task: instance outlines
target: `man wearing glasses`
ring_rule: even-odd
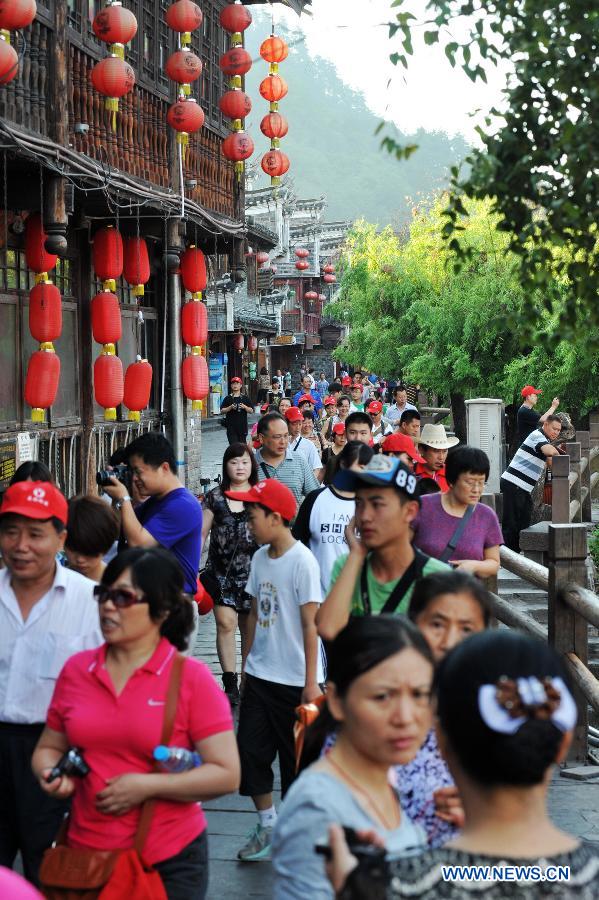
[[[99,646],[102,642],[97,605],[93,598],[93,582],[76,572],[56,564],[56,556],[63,548],[66,536],[67,500],[52,483],[24,481],[14,484],[6,490],[0,510],[0,550],[5,567],[0,574],[0,865],[11,868],[20,850],[25,876],[36,884],[41,857],[56,835],[69,804],[43,793],[31,770],[31,755],[43,728],[57,677],[64,663],[74,653]]]

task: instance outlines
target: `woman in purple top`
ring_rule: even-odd
[[[442,559],[463,517],[472,506],[472,510],[455,546],[445,559],[459,569],[484,578],[495,575],[499,568],[499,553],[503,538],[498,518],[492,509],[479,502],[489,474],[489,460],[484,451],[473,447],[464,446],[451,453],[446,462],[446,476],[450,489],[444,494],[434,494],[422,497],[419,514],[412,524],[414,532],[414,545],[429,556]]]

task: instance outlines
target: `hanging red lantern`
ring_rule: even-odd
[[[124,385],[122,362],[114,353],[114,349],[108,345],[96,359],[94,365],[94,395],[97,403],[104,408],[104,419],[111,421],[116,420],[116,407],[123,403]]]
[[[28,27],[33,21],[36,15],[37,9],[35,0],[0,0],[0,29],[9,31],[21,29]]]
[[[264,251],[259,251],[256,255],[256,260],[259,265],[263,265],[269,261],[269,254]]]
[[[243,119],[251,112],[252,106],[251,98],[245,92],[235,89],[226,92],[219,100],[219,107],[221,111],[226,117],[234,120],[239,119]]]
[[[197,55],[187,48],[182,48],[171,55],[167,60],[165,68],[167,74],[170,79],[182,85],[186,85],[191,83],[199,78],[202,72],[203,65],[201,60]]]
[[[202,345],[207,341],[208,335],[208,316],[205,304],[197,300],[191,300],[183,305],[181,311],[181,334],[184,343],[193,347]]]
[[[152,368],[148,360],[137,357],[136,362],[129,365],[125,373],[123,396],[123,403],[129,411],[128,416],[129,421],[139,421],[141,411],[147,408],[150,400],[153,373]]]
[[[190,245],[181,256],[180,261],[180,268],[183,284],[186,290],[192,294],[192,298],[196,300],[200,300],[207,284],[207,277],[205,256],[201,250],[194,245]]]
[[[132,40],[137,32],[137,19],[131,10],[124,8],[118,0],[114,0],[108,5],[99,11],[93,21],[92,28],[96,37],[105,43],[112,45],[119,45],[119,49],[115,48],[111,51],[121,55],[120,49]]]
[[[300,259],[304,259],[309,257],[309,252],[307,249],[303,248],[296,248],[295,253],[296,257]]]
[[[133,68],[119,56],[111,55],[97,63],[91,71],[91,79],[94,88],[106,97],[105,108],[112,113],[112,129],[116,131],[116,115],[119,99],[131,91],[135,83],[135,74]]]
[[[181,45],[184,46],[191,43],[191,32],[195,30],[201,26],[203,19],[203,15],[199,6],[190,0],[178,0],[170,6],[166,12],[165,18],[168,26],[175,31],[181,34]]]
[[[116,290],[116,281],[121,275],[123,271],[123,242],[119,231],[111,225],[99,229],[95,234],[93,242],[93,265],[96,275],[103,283],[104,290]]]
[[[252,22],[252,16],[249,10],[239,3],[233,3],[221,9],[219,20],[222,28],[226,31],[232,34],[241,33],[247,29]]]
[[[118,299],[112,292],[104,291],[95,296],[91,302],[92,333],[95,341],[106,346],[115,344],[122,338],[122,326],[121,313]]]
[[[36,284],[31,290],[29,296],[29,329],[33,338],[41,344],[51,343],[59,338],[62,330],[62,313],[61,296],[57,287],[49,281],[43,281]]]
[[[18,73],[19,62],[17,53],[10,43],[10,35],[0,34],[0,85],[8,84],[15,78]]]
[[[258,347],[258,340],[254,335],[250,335],[248,339],[248,350],[252,352],[256,351]]]
[[[24,392],[25,403],[32,408],[31,418],[33,422],[44,423],[44,411],[54,404],[58,389],[60,377],[60,359],[53,349],[47,348],[33,352],[30,358],[27,369]]]
[[[260,124],[260,128],[263,134],[272,140],[278,140],[286,136],[288,132],[288,123],[286,118],[277,112],[271,112],[263,117]]]
[[[309,300],[310,301],[315,301],[318,299],[318,295],[315,291],[309,290],[311,291],[307,291],[304,295],[305,299]]]
[[[261,166],[264,172],[271,177],[272,183],[278,183],[279,178],[289,170],[290,165],[289,158],[282,151],[275,149],[271,149],[262,157]]]
[[[295,264],[296,269],[300,271],[306,270],[309,268],[309,264],[307,261],[303,260],[298,260]]]
[[[239,352],[243,351],[245,345],[244,338],[243,334],[235,334],[233,338],[233,347]]]
[[[252,63],[251,55],[242,47],[238,46],[234,46],[222,55],[219,61],[219,66],[223,73],[229,76],[241,76],[247,73],[251,69]]]
[[[288,86],[285,80],[280,76],[276,74],[269,74],[266,78],[262,80],[259,86],[259,92],[264,99],[271,103],[277,102],[287,95],[288,91]]]
[[[150,265],[147,244],[144,238],[135,236],[124,239],[123,254],[123,273],[127,282],[132,288],[132,292],[135,297],[144,297],[144,286],[148,281],[150,277]]]
[[[232,161],[240,162],[250,157],[254,151],[254,144],[252,139],[246,132],[234,132],[225,138],[222,145],[222,150],[224,157]]]
[[[44,246],[47,236],[43,228],[40,214],[36,212],[27,217],[25,228],[25,255],[28,268],[32,269],[37,275],[36,281],[41,280],[47,280],[47,272],[55,268],[58,257],[53,254],[47,253]]]
[[[328,284],[332,284],[336,282],[336,278],[333,274],[327,274],[323,276],[323,281]]]
[[[326,274],[333,274],[335,271],[335,267],[331,264],[326,264],[323,268],[323,272]]]
[[[188,356],[183,360],[181,370],[181,376],[183,391],[186,398],[192,400],[192,410],[202,410],[202,401],[209,395],[209,375],[206,360],[199,352],[200,347],[194,347],[190,356]]]
[[[204,112],[194,98],[188,98],[180,97],[178,101],[169,108],[167,115],[167,123],[177,131],[177,142],[184,147],[189,143],[189,134],[198,131],[203,125],[205,120],[205,116]]]
[[[287,44],[282,38],[278,37],[273,34],[262,43],[259,51],[262,58],[267,62],[271,64],[278,64],[287,58],[289,49]]]

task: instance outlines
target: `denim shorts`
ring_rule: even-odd
[[[154,868],[158,871],[164,884],[168,900],[204,900],[208,886],[208,843],[206,830],[187,845],[176,855],[156,864]]]

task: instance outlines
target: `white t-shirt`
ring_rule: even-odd
[[[305,658],[300,607],[308,603],[321,601],[320,579],[318,565],[312,553],[300,542],[296,542],[282,557],[270,558],[268,545],[259,548],[253,556],[246,591],[256,600],[257,620],[254,639],[246,664],[246,671],[255,677],[280,684],[303,687],[305,683]],[[322,651],[318,653],[317,680],[320,684],[323,680]]]
[[[322,468],[322,463],[318,453],[313,443],[301,436],[290,439],[289,444],[291,451],[302,455],[306,460],[312,470]]]
[[[323,599],[327,595],[330,585],[330,576],[334,563],[340,555],[349,552],[345,536],[345,528],[355,513],[355,499],[340,496],[333,487],[328,486],[309,493],[302,503],[293,527],[293,535],[311,550],[320,567],[320,581]]]

